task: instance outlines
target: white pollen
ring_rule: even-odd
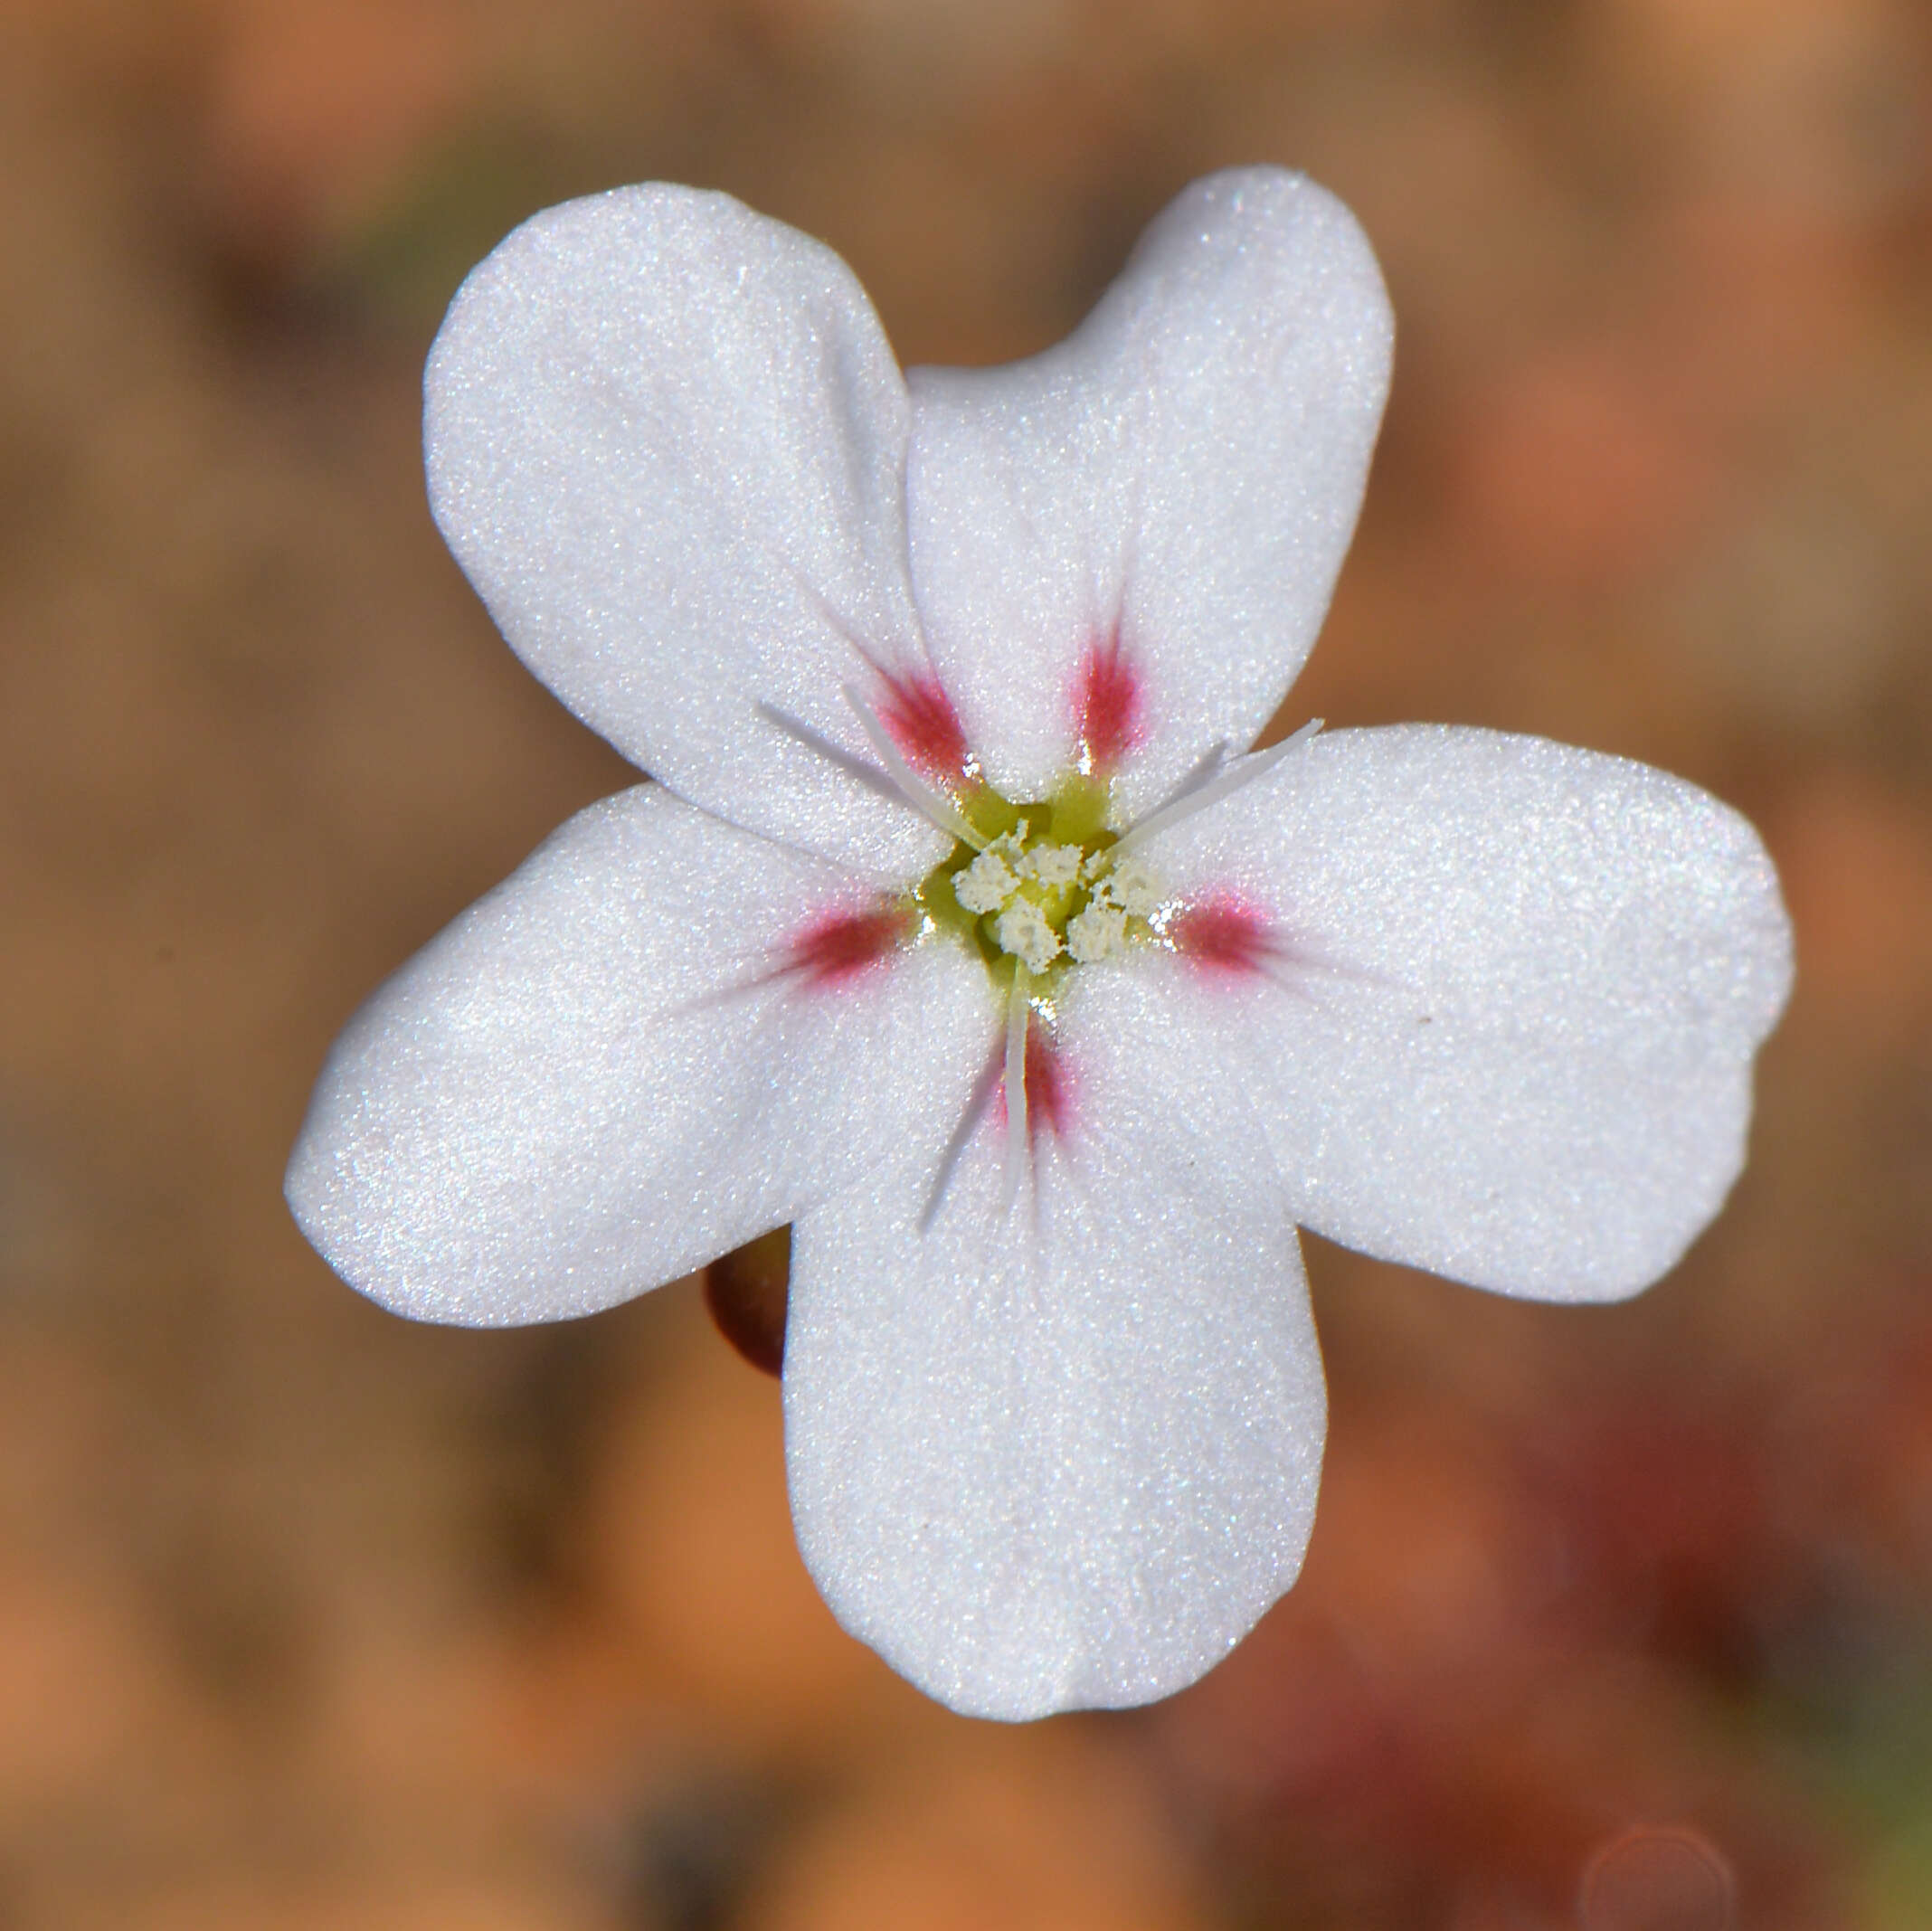
[[[1016,957],[1031,972],[1043,972],[1061,951],[1061,940],[1037,905],[1023,898],[1016,900],[1001,913],[994,927],[996,940],[1005,951]]]
[[[1094,896],[1118,907],[1131,916],[1143,918],[1149,916],[1161,902],[1161,889],[1152,872],[1139,858],[1131,857],[1121,861],[1095,890]]]
[[[1018,880],[1001,857],[990,847],[975,857],[971,864],[954,876],[953,888],[956,900],[966,910],[978,915],[997,911],[1017,888]]]
[[[1118,956],[1126,950],[1126,914],[1122,910],[1092,904],[1070,920],[1066,931],[1066,950],[1075,963],[1090,964]]]
[[[1080,847],[1067,845],[1039,846],[1028,855],[1023,866],[1042,884],[1049,887],[1064,887],[1075,883],[1078,876],[1083,856]]]

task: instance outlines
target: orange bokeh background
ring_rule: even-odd
[[[0,0],[0,1924],[54,1931],[1827,1931],[1932,1923],[1932,17],[1904,0]],[[720,186],[831,241],[861,274],[904,360],[992,361],[1042,346],[1073,324],[1167,196],[1211,166],[1262,159],[1305,167],[1352,204],[1380,249],[1400,318],[1396,388],[1360,539],[1290,719],[1441,719],[1537,732],[1669,765],[1748,810],[1780,863],[1799,936],[1799,990],[1763,1062],[1753,1163],[1725,1216],[1672,1278],[1622,1309],[1520,1306],[1308,1244],[1334,1400],[1329,1471],[1305,1579],[1226,1666],[1164,1707],[1011,1729],[959,1720],[910,1691],[831,1623],[795,1557],[784,1505],[777,1394],[717,1339],[693,1282],[569,1328],[487,1336],[409,1328],[342,1288],[288,1222],[279,1175],[322,1050],[362,995],[570,812],[631,775],[516,666],[440,546],[421,502],[417,384],[427,340],[460,273],[521,215],[573,192],[658,175]]]

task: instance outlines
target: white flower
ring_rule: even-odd
[[[575,711],[657,779],[583,812],[379,990],[336,1043],[293,1157],[288,1191],[303,1228],[346,1278],[386,1305],[429,1320],[508,1324],[582,1314],[684,1273],[766,1228],[795,1222],[784,1395],[791,1492],[803,1555],[840,1620],[957,1709],[1009,1718],[1161,1697],[1216,1662],[1294,1578],[1314,1511],[1325,1399],[1294,1228],[1503,1292],[1577,1302],[1628,1295],[1669,1268],[1719,1206],[1743,1157],[1752,1055],[1785,998],[1790,943],[1772,869],[1748,826],[1700,790],[1642,766],[1532,739],[1428,726],[1338,731],[1246,757],[1312,644],[1354,520],[1386,389],[1391,324],[1373,256],[1346,210],[1301,177],[1259,169],[1200,182],[1165,212],[1082,329],[1045,355],[994,371],[898,371],[860,288],[827,249],[719,195],[649,185],[556,207],[516,232],[465,283],[430,360],[426,443],[435,516],[513,648]]]

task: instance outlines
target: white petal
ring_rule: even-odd
[[[1294,1578],[1312,1521],[1325,1418],[1322,1378],[1294,1234],[1260,1130],[1176,1004],[1125,970],[1089,966],[1066,1001],[1059,1061],[1069,1082],[1066,1137],[1037,1141],[1034,1176],[1002,1216],[1002,1122],[989,1116],[962,1153],[933,1224],[921,1233],[940,1139],[933,1121],[890,1173],[802,1218],[796,1228],[785,1379],[788,1462],[800,1546],[839,1620],[927,1691],[961,1712],[1019,1720],[1064,1708],[1136,1705],[1181,1688],[1218,1661]]]
[[[1244,750],[1273,714],[1314,642],[1355,521],[1386,393],[1393,326],[1370,248],[1346,208],[1305,178],[1268,168],[1216,175],[1189,187],[1149,229],[1120,279],[1071,338],[1031,360],[988,371],[913,370],[914,422],[908,487],[914,581],[935,658],[992,780],[1012,797],[1041,796],[1077,736],[1078,683],[1086,652],[1115,633],[1139,677],[1146,740],[1122,766],[1121,801],[1131,817],[1158,802],[1215,743]]]
[[[1269,919],[1277,950],[1255,972],[1201,971],[1237,1032],[1234,1060],[1248,1071],[1302,1223],[1349,1245],[1509,1293],[1571,1302],[1618,1298],[1665,1272],[1719,1208],[1745,1156],[1752,1055],[1781,1011],[1791,977],[1790,932],[1770,863],[1750,825],[1705,792],[1648,767],[1532,738],[1434,726],[1326,734],[1226,802],[1150,842],[1149,856],[1172,886],[1211,903],[1217,893]]]
[[[983,969],[952,947],[895,952],[833,984],[781,969],[819,913],[865,903],[834,868],[705,817],[655,787],[639,787],[582,812],[377,991],[332,1048],[289,1166],[287,1192],[303,1230],[346,1280],[384,1304],[418,1318],[480,1326],[581,1315],[673,1278],[848,1184],[930,1108],[953,1103],[971,1088],[990,1005]]]
[[[903,879],[934,861],[945,840],[784,732],[773,711],[870,762],[841,686],[867,682],[863,647],[888,669],[923,667],[906,583],[903,499],[908,405],[899,372],[864,292],[836,254],[723,195],[653,184],[552,207],[516,230],[463,283],[438,336],[426,374],[425,444],[431,505],[444,535],[514,649],[579,715],[681,796],[738,823]]]

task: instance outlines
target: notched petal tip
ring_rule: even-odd
[[[1387,391],[1395,333],[1394,311],[1373,246],[1351,210],[1339,197],[1301,172],[1264,166],[1219,171],[1190,183],[1150,225],[1133,251],[1122,282],[1142,274],[1211,271],[1230,298],[1255,306],[1254,323],[1266,323],[1277,336],[1285,319],[1310,334],[1324,333],[1333,374],[1352,392],[1351,401],[1368,412],[1371,441]]]
[[[1117,811],[1130,821],[1169,795],[1211,745],[1254,743],[1314,642],[1356,518],[1387,388],[1393,331],[1387,296],[1368,240],[1343,205],[1299,175],[1258,168],[1213,176],[1183,192],[1150,226],[1121,275],[1070,337],[1031,360],[990,370],[914,372],[907,506],[914,582],[933,661],[952,695],[990,781],[1011,796],[1044,795],[1075,748],[1118,781]],[[1067,703],[1041,705],[1041,686]]]

